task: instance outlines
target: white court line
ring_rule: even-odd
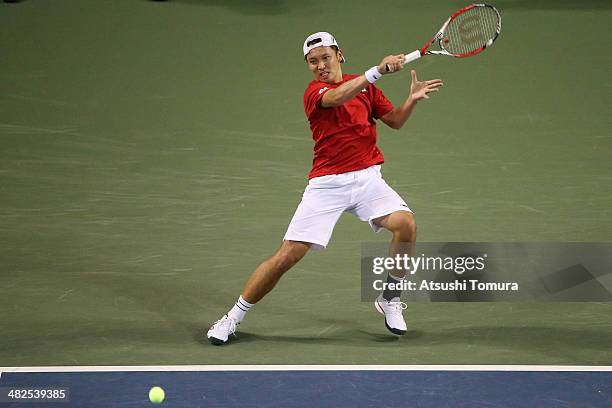
[[[544,372],[612,372],[612,366],[563,366],[541,365],[170,365],[168,366],[64,366],[30,367],[0,367],[0,373],[5,372],[140,372],[181,372],[190,371],[199,372],[232,371],[521,371]]]

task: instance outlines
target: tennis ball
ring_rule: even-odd
[[[151,402],[157,404],[161,404],[163,401],[165,397],[165,393],[163,389],[159,386],[155,386],[150,389],[149,394],[149,398]]]

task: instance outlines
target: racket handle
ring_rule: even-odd
[[[403,63],[404,65],[413,61],[420,58],[421,57],[421,53],[420,50],[416,50],[406,55]]]
[[[401,65],[404,65],[413,61],[420,58],[421,54],[420,50],[416,50],[412,52],[405,55],[403,64]],[[390,68],[388,64],[387,63],[386,68],[387,72],[390,72]]]

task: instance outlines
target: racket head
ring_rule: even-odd
[[[498,37],[501,31],[501,16],[498,10],[490,4],[472,4],[453,13],[434,38],[437,42],[441,51],[436,51],[423,49],[421,53],[443,54],[461,58],[476,55],[492,45]],[[428,49],[432,41],[426,46]]]

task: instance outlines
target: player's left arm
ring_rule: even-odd
[[[416,75],[416,71],[412,70],[411,73],[412,77],[412,81],[409,95],[402,105],[395,108],[380,118],[385,124],[394,129],[401,129],[410,116],[418,101],[425,99],[429,99],[429,93],[438,91],[443,84],[442,79],[419,81]]]

